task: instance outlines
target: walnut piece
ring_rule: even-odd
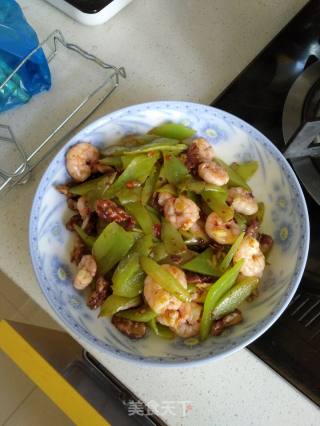
[[[235,325],[239,324],[243,319],[242,314],[240,310],[236,309],[236,310],[226,315],[222,318],[218,320],[214,321],[211,331],[212,336],[219,336],[223,332],[225,328]]]
[[[135,221],[133,217],[111,200],[96,200],[96,210],[98,217],[105,221],[109,222],[115,222],[121,225],[126,229],[132,229],[135,225]]]
[[[73,196],[73,195],[70,191],[70,185],[65,184],[61,184],[56,186],[56,190],[63,195],[64,195],[68,198],[72,198]]]
[[[110,283],[102,276],[97,279],[95,289],[88,298],[87,305],[90,309],[96,309],[101,306],[107,297],[110,286]]]
[[[224,328],[223,321],[221,320],[215,320],[212,327],[211,334],[213,336],[218,336],[223,332]]]
[[[82,219],[80,215],[79,214],[75,214],[67,221],[66,225],[65,225],[68,230],[72,232],[73,231],[75,230],[74,226],[76,225],[81,226],[82,224]]]
[[[247,228],[246,231],[246,235],[250,236],[254,238],[257,238],[258,234],[259,226],[260,226],[260,222],[256,219],[255,218]]]
[[[242,315],[240,310],[236,309],[236,310],[228,314],[222,318],[222,320],[225,328],[226,327],[236,325],[241,322],[243,321]]]
[[[259,238],[260,248],[263,254],[267,254],[271,249],[273,244],[273,239],[270,235],[264,234],[260,234]]]
[[[203,275],[192,272],[186,271],[186,276],[187,282],[191,284],[202,283],[212,283],[213,278],[207,275]]]
[[[114,324],[117,329],[123,334],[132,339],[139,339],[144,337],[146,333],[146,326],[145,324],[141,322],[137,322],[133,321],[113,315],[112,320],[112,324]]]
[[[89,253],[89,251],[87,247],[80,237],[77,236],[70,256],[70,260],[71,262],[76,264],[77,265],[80,263],[81,259],[84,255]]]

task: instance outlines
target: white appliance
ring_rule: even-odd
[[[133,0],[45,0],[49,3],[53,5],[77,21],[85,25],[99,25],[104,23],[110,19],[123,8]]]

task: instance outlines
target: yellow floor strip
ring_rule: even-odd
[[[111,426],[67,381],[18,333],[12,328],[8,322],[2,320],[0,323],[0,347],[20,368],[66,415],[77,425],[82,426]]]

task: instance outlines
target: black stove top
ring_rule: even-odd
[[[320,60],[320,1],[311,0],[301,11],[270,43],[227,88],[212,104],[243,119],[261,131],[283,152],[286,148],[283,132],[283,110],[290,90],[298,77],[310,66]],[[290,305],[273,327],[248,348],[320,406],[320,260],[320,207],[305,189],[305,192],[310,217],[311,233],[311,242],[308,263],[298,291]],[[314,162],[314,168],[318,168],[316,160],[309,160]],[[320,190],[320,173],[318,184]],[[311,97],[307,95],[306,102]],[[301,122],[305,116],[301,115]],[[305,100],[301,99],[302,105]]]

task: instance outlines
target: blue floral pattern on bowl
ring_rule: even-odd
[[[288,305],[298,286],[305,266],[309,244],[309,221],[304,197],[298,182],[288,163],[274,145],[259,132],[243,121],[223,111],[211,107],[185,102],[157,102],[133,106],[111,113],[88,126],[69,141],[55,157],[42,178],[35,196],[30,219],[30,248],[34,269],[41,288],[48,301],[66,327],[79,338],[102,350],[127,359],[159,365],[181,365],[202,362],[223,357],[247,345],[268,329]],[[86,305],[84,295],[76,291],[72,285],[73,265],[68,261],[73,237],[64,227],[68,213],[64,197],[55,190],[55,186],[68,180],[65,164],[65,154],[70,146],[81,140],[88,140],[101,148],[117,142],[121,137],[129,133],[143,133],[155,126],[168,121],[185,123],[196,129],[197,135],[207,138],[215,147],[217,154],[227,162],[254,159],[259,160],[259,170],[250,182],[258,199],[266,203],[266,211],[263,227],[264,231],[274,236],[275,242],[263,280],[261,295],[251,303],[243,306],[244,320],[242,324],[229,330],[218,338],[211,338],[202,344],[191,346],[178,339],[170,342],[159,339],[152,335],[139,341],[131,341],[117,331],[107,319],[97,319],[97,311],[91,311]]]

